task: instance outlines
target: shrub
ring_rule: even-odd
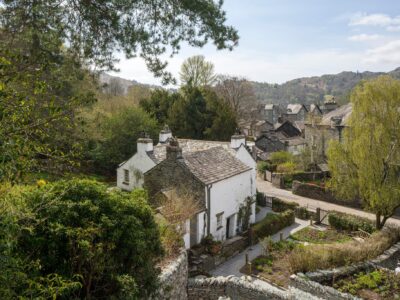
[[[286,210],[285,212],[277,214],[267,214],[265,218],[258,223],[252,227],[255,239],[259,239],[269,235],[272,235],[278,232],[284,228],[293,224],[295,220],[294,210]]]
[[[155,266],[163,252],[160,241],[159,231],[151,209],[147,202],[147,193],[143,190],[136,190],[131,193],[109,191],[106,185],[90,180],[75,180],[47,184],[41,187],[27,187],[1,201],[7,202],[11,207],[1,208],[0,229],[0,244],[8,246],[7,252],[11,253],[7,261],[30,264],[20,269],[23,274],[16,270],[14,263],[6,266],[2,263],[2,276],[0,276],[0,298],[5,298],[4,293],[13,298],[57,298],[67,299],[90,298],[126,298],[122,294],[127,293],[133,298],[147,298],[148,294],[156,288],[158,271]],[[7,291],[3,290],[5,274],[11,274],[13,278],[20,277],[7,287]],[[44,293],[62,290],[57,286],[62,281],[63,294],[54,294],[44,297]],[[4,235],[3,228],[13,228],[13,236]]]
[[[272,205],[272,210],[275,212],[283,212],[287,210],[295,210],[299,205],[298,203],[294,202],[287,202],[282,200],[278,198],[273,198]]]
[[[276,165],[294,161],[294,157],[293,154],[290,153],[285,151],[279,151],[271,154],[270,160],[273,164],[277,164]]]
[[[275,171],[277,166],[268,162],[264,161],[259,161],[257,164],[257,168],[258,172],[262,173],[262,175],[265,171],[269,171],[271,172]]]
[[[262,207],[266,206],[265,194],[261,192],[260,193],[257,189],[256,194],[256,204],[259,206],[264,206]]]
[[[278,165],[277,168],[277,172],[282,173],[294,173],[297,169],[297,165],[293,161],[289,161]]]
[[[375,227],[373,222],[369,219],[343,213],[337,212],[331,212],[328,217],[329,225],[338,230],[344,230],[353,231],[362,230],[371,233],[375,231]]]
[[[313,213],[309,211],[308,210],[306,207],[296,207],[295,210],[295,216],[300,219],[304,220],[308,220],[312,218],[313,217]]]
[[[381,254],[395,243],[399,241],[400,235],[398,229],[390,228],[392,229],[375,232],[363,242],[353,241],[337,244],[325,244],[304,246],[300,245],[294,249],[289,257],[289,262],[293,273],[314,271],[320,269],[327,269],[344,266],[363,261],[374,258]]]

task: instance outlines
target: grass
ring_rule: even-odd
[[[361,297],[361,298],[370,300],[375,299],[400,299],[400,275],[396,275],[394,272],[387,270],[379,269],[368,273],[359,273],[342,279],[334,283],[333,282],[333,287],[344,293],[349,293],[353,295]]]
[[[291,239],[302,242],[306,242],[315,244],[336,243],[342,243],[351,240],[351,238],[348,234],[344,232],[340,232],[329,228],[325,230],[319,230],[311,227],[307,227],[303,229],[290,236]]]
[[[342,243],[320,244],[314,244],[307,246],[300,245],[293,250],[289,258],[291,269],[293,273],[314,271],[320,269],[328,269],[352,264],[374,258],[381,254],[395,243],[399,241],[399,230],[393,228],[391,229],[373,233],[371,236],[362,242],[356,241],[354,240]]]

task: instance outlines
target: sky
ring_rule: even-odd
[[[184,44],[179,54],[168,59],[168,70],[178,79],[180,66],[185,59],[193,55],[204,55],[207,60],[214,63],[216,73],[239,76],[255,81],[274,83],[282,83],[295,78],[338,73],[342,71],[390,71],[400,66],[400,0],[236,0],[225,0],[223,8],[226,12],[228,25],[232,25],[238,30],[240,38],[238,46],[232,51],[225,50],[219,51],[211,44],[201,48],[192,48]],[[118,54],[120,61],[116,66],[121,72],[109,74],[150,84],[160,84],[160,79],[154,77],[147,69],[143,61],[139,58],[126,60],[123,56]]]

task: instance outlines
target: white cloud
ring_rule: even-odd
[[[380,13],[373,14],[361,13],[357,13],[350,17],[350,20],[349,25],[352,26],[377,26],[385,28],[387,30],[391,31],[395,30],[400,30],[400,16],[398,16],[392,17],[386,14],[378,14]]]
[[[377,47],[369,50],[367,50],[366,55],[365,62],[368,63],[379,64],[377,63],[389,64],[393,63],[396,64],[400,64],[400,40],[395,40],[389,42],[382,46]]]
[[[370,41],[376,40],[380,38],[381,36],[377,34],[360,34],[356,35],[353,35],[347,38],[349,39],[347,40],[359,42]]]

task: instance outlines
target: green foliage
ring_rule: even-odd
[[[351,240],[351,236],[345,233],[339,232],[332,229],[320,230],[309,227],[307,227],[291,235],[291,239],[304,242],[313,243],[331,243],[333,242],[340,243]]]
[[[259,239],[269,235],[273,235],[286,227],[292,225],[295,220],[294,210],[288,210],[284,212],[277,214],[267,214],[265,218],[256,224],[252,228],[253,232],[256,239]]]
[[[396,208],[400,206],[400,185],[399,180],[400,146],[400,111],[394,108],[400,106],[400,81],[386,76],[382,76],[370,81],[361,83],[353,92],[351,96],[352,112],[349,123],[351,130],[345,130],[343,139],[343,143],[335,142],[331,144],[328,150],[328,161],[332,179],[330,183],[333,190],[341,197],[348,199],[361,198],[366,210],[374,212],[376,216],[376,228],[381,229],[388,218],[392,216]]]
[[[289,152],[283,151],[279,151],[271,154],[270,161],[273,162],[271,163],[276,165],[283,164],[289,162],[293,162],[294,160],[294,155]]]
[[[97,141],[93,141],[93,149],[90,150],[90,156],[94,161],[96,169],[105,172],[113,173],[119,163],[120,163],[131,157],[136,151],[137,144],[136,141],[145,132],[156,139],[153,140],[156,144],[158,135],[159,128],[155,120],[142,110],[141,109],[132,107],[120,111],[108,117],[106,115],[97,129],[102,137]]]
[[[137,190],[130,194],[107,190],[107,186],[90,180],[68,180],[45,185],[41,187],[16,187],[7,193],[2,193],[1,218],[0,222],[1,254],[6,261],[2,266],[2,276],[0,276],[0,295],[4,298],[14,298],[19,295],[48,298],[52,297],[77,298],[119,297],[130,294],[130,298],[144,297],[154,290],[156,285],[157,271],[154,267],[162,252],[158,228],[154,220],[151,208],[147,205],[147,194],[142,190]]]
[[[353,231],[362,230],[371,233],[375,231],[375,227],[373,222],[368,219],[357,216],[347,214],[338,212],[330,212],[328,216],[329,225],[338,230],[344,230]]]
[[[178,1],[131,1],[125,0],[116,2],[110,0],[104,1],[97,0],[91,1],[90,5],[84,1],[69,1],[55,0],[50,2],[45,0],[31,2],[19,1],[3,1],[2,12],[0,22],[2,28],[13,32],[21,32],[28,29],[34,32],[31,49],[40,49],[44,52],[48,51],[48,45],[43,40],[53,38],[59,39],[62,44],[67,45],[74,56],[84,57],[87,62],[100,68],[111,70],[116,59],[114,53],[119,49],[129,58],[140,55],[144,60],[148,68],[158,77],[162,77],[164,84],[172,80],[171,74],[165,71],[167,63],[160,60],[160,56],[171,50],[171,55],[178,53],[182,42],[187,42],[190,46],[201,47],[211,40],[215,43],[217,49],[233,49],[239,37],[236,30],[232,26],[227,26],[225,13],[222,9],[222,2],[207,1],[203,0],[194,2]]]
[[[260,193],[257,189],[256,194],[256,202],[257,206],[265,206],[265,194],[261,192]]]
[[[367,290],[375,292],[379,298],[388,299],[393,299],[397,298],[400,293],[400,283],[399,276],[392,272],[388,270],[381,269],[377,269],[368,273],[361,272],[352,276],[339,280],[332,285],[340,291],[346,293],[350,293],[356,295],[363,290]]]
[[[213,85],[216,81],[216,76],[214,72],[214,66],[212,62],[206,61],[204,56],[200,55],[190,57],[185,60],[181,66],[180,74],[181,86],[202,87],[209,86]]]
[[[253,198],[249,197],[248,196],[245,200],[245,202],[240,205],[238,213],[238,224],[241,224],[241,229],[242,231],[246,231],[249,227],[250,217],[252,213],[251,209],[254,202]]]
[[[287,210],[293,210],[293,211],[298,208],[299,204],[295,202],[288,202],[275,197],[274,196],[272,203],[272,210],[275,212],[283,212]]]
[[[303,220],[308,220],[312,218],[313,216],[313,214],[305,207],[297,207],[295,210],[295,216]]]
[[[140,106],[153,117],[157,119],[159,125],[163,126],[167,123],[175,136],[182,138],[218,140],[229,140],[237,126],[236,117],[229,105],[220,100],[214,92],[208,89],[202,89],[195,87],[185,86],[178,92],[171,93],[164,91],[157,91],[153,92],[150,98],[140,102]]]
[[[280,173],[294,173],[298,168],[298,167],[296,163],[292,161],[287,161],[289,162],[283,162],[285,163],[278,164],[276,171]]]
[[[264,171],[268,171],[272,172],[276,170],[276,165],[274,165],[268,162],[264,161],[260,161],[258,162],[257,163],[257,168],[258,172],[262,173],[262,174],[266,172]]]

